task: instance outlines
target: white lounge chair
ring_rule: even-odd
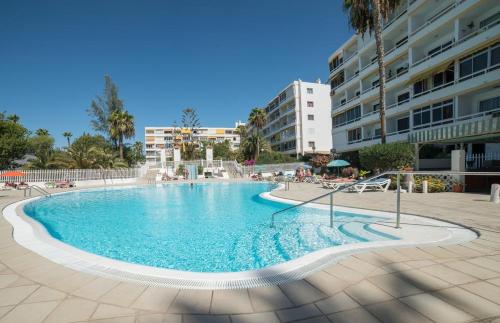
[[[360,194],[367,190],[367,189],[376,191],[379,190],[385,192],[387,191],[390,185],[391,181],[390,179],[375,179],[373,180],[368,181],[358,184],[354,185],[354,189]]]

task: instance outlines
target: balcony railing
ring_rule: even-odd
[[[344,59],[343,58],[343,62],[338,65],[333,69],[330,70],[330,75],[338,70],[353,58],[358,52],[357,49],[356,51],[351,54],[351,55]]]
[[[492,110],[477,113],[469,115],[458,117],[454,120],[458,121],[462,121],[479,118],[482,118],[489,115],[499,113],[500,115],[500,108]]]
[[[424,24],[420,26],[416,29],[410,33],[410,37],[414,35],[425,28],[444,15],[449,12],[453,9],[461,4],[467,0],[459,0],[452,3],[441,10],[428,19],[427,20]]]
[[[441,47],[436,51],[429,55],[427,55],[413,63],[412,66],[413,67],[417,66],[422,63],[446,51],[456,46],[456,43],[454,39],[449,44],[445,45],[441,45]]]

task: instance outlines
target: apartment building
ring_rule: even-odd
[[[269,101],[265,108],[267,118],[265,127],[261,131],[262,135],[270,144],[273,150],[296,157],[307,154],[318,153],[329,153],[332,146],[330,109],[331,105],[329,93],[331,86],[323,84],[319,81],[315,83],[307,82],[300,81],[300,79],[291,83],[276,95],[273,99]]]
[[[386,130],[388,142],[407,141],[417,144],[456,144],[469,149],[467,153],[476,152],[500,151],[500,25],[500,0],[406,0],[382,28],[386,67]],[[329,82],[331,86],[333,148],[340,153],[353,151],[380,142],[378,69],[374,37],[355,35],[329,57]]]
[[[192,134],[190,129],[175,127],[145,127],[145,148],[146,162],[149,164],[155,164],[161,161],[161,151],[164,150],[167,158],[171,158],[173,155],[173,149],[176,144],[180,145],[184,142],[188,142],[190,140],[201,142],[221,143],[225,141],[229,141],[233,150],[239,148],[240,142],[240,137],[236,131],[237,126],[246,125],[240,121],[238,121],[233,128],[225,128],[203,127],[195,129]]]

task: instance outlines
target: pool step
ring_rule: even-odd
[[[351,222],[343,224],[338,229],[348,237],[355,239],[362,242],[376,241],[391,240],[395,238],[391,236],[370,227],[369,223],[357,222]]]

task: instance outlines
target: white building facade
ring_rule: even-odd
[[[497,150],[500,135],[497,120],[500,115],[500,8],[500,0],[403,0],[401,7],[384,26],[383,33],[386,68],[386,124],[387,142],[408,141],[415,143],[453,143],[469,145],[469,150],[476,143],[483,145],[480,150]],[[332,112],[332,139],[335,150],[340,153],[354,151],[380,142],[378,69],[374,37],[355,35],[329,57]]]
[[[173,149],[176,144],[180,146],[183,142],[187,142],[190,140],[200,142],[221,143],[227,140],[233,150],[238,149],[240,145],[240,137],[236,130],[237,127],[245,124],[239,121],[235,123],[235,127],[230,128],[216,127],[201,127],[194,130],[192,134],[190,129],[175,127],[145,127],[145,152],[147,164],[156,164],[161,162],[161,153],[165,150],[165,156],[170,159],[173,155]]]
[[[298,80],[293,82],[286,87],[275,97],[270,101],[264,109],[267,117],[266,124],[261,132],[263,136],[270,144],[273,150],[296,157],[302,155],[317,153],[329,153],[332,146],[331,127],[331,115],[330,86],[325,84],[308,82]]]

